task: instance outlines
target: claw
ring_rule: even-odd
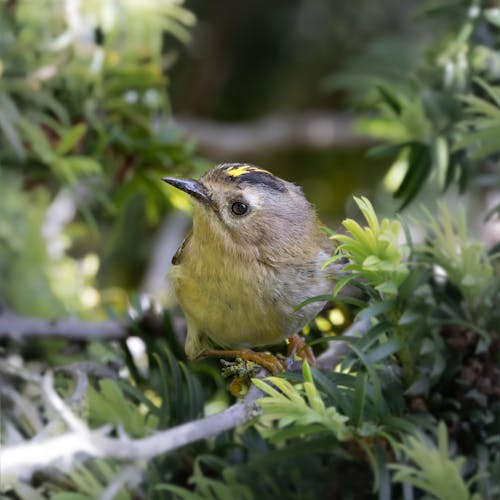
[[[296,354],[301,358],[309,363],[310,366],[316,366],[316,359],[314,355],[313,351],[305,342],[304,338],[297,334],[295,334],[288,338],[289,343],[288,346],[288,358],[292,359]]]

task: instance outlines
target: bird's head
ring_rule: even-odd
[[[318,221],[314,210],[298,186],[277,177],[262,168],[245,164],[223,164],[215,167],[198,180],[188,180],[166,177],[164,181],[189,194],[194,202],[193,225],[194,233],[198,232],[223,244],[237,245],[270,258],[274,256],[280,260],[287,256],[304,255],[309,251],[311,246],[318,245],[321,238],[318,233]]]

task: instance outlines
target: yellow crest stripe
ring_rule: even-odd
[[[270,172],[269,172],[265,170],[254,166],[248,165],[242,165],[238,166],[232,167],[226,170],[227,175],[231,176],[232,177],[237,177],[253,172],[259,172],[266,173],[271,175]]]

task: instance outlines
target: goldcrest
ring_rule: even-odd
[[[177,299],[186,316],[188,328],[185,348],[188,358],[196,359],[209,349],[238,349],[277,344],[299,331],[320,312],[325,302],[313,302],[299,309],[295,307],[311,297],[330,293],[333,286],[327,271],[322,266],[332,252],[333,244],[319,226],[317,215],[299,187],[255,166],[244,164],[223,164],[215,167],[198,180],[185,180],[167,177],[162,180],[190,195],[194,205],[192,229],[173,257],[170,277]]]

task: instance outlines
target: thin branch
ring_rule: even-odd
[[[126,485],[130,487],[135,487],[139,485],[142,479],[142,474],[139,468],[134,466],[128,466],[123,469],[111,482],[105,489],[100,496],[99,500],[113,500],[117,495],[122,488]]]
[[[113,340],[126,338],[130,333],[125,325],[115,321],[89,322],[82,321],[72,318],[67,319],[49,320],[37,318],[19,316],[10,312],[0,313],[0,338],[9,338],[18,341],[28,338],[62,338],[72,340]]]
[[[88,428],[84,422],[76,416],[57,393],[53,384],[53,375],[49,370],[43,378],[42,389],[46,397],[48,402],[70,429],[77,433],[84,434],[88,434]]]
[[[168,453],[188,444],[217,435],[225,431],[230,430],[249,422],[259,415],[260,409],[256,400],[264,394],[253,385],[244,399],[221,412],[177,426],[141,439],[130,439],[126,436],[114,438],[107,435],[110,431],[109,425],[104,429],[92,430],[72,412],[53,387],[53,375],[49,372],[43,379],[41,386],[48,402],[56,411],[69,428],[69,432],[59,436],[42,441],[34,441],[12,446],[4,447],[0,452],[0,462],[2,466],[2,474],[6,477],[26,477],[35,471],[57,463],[61,466],[69,467],[77,455],[82,454],[92,457],[114,458],[124,460],[147,460],[164,453]],[[318,369],[331,370],[338,364],[348,348],[347,343],[340,341],[331,344],[328,350],[318,358]],[[370,328],[370,321],[362,321],[354,324],[345,332],[346,336],[360,336]]]
[[[322,353],[317,359],[317,368],[323,371],[332,371],[340,362],[349,349],[349,343],[339,340],[340,341],[330,342],[328,349]],[[367,333],[371,325],[369,320],[363,320],[353,323],[342,335],[342,337],[359,337]]]
[[[196,140],[199,151],[214,157],[226,160],[246,154],[260,153],[275,150],[294,148],[325,149],[335,146],[350,147],[366,146],[373,142],[356,131],[354,126],[355,120],[352,115],[340,113],[306,112],[301,114],[282,114],[270,115],[250,123],[223,123],[190,116],[175,116],[175,124]]]
[[[61,371],[70,374],[76,384],[72,394],[67,401],[72,404],[79,403],[85,398],[89,382],[89,375],[105,378],[118,379],[118,373],[107,366],[91,361],[82,361],[72,363],[56,368],[56,371]]]
[[[116,458],[124,460],[146,460],[161,454],[171,452],[181,447],[199,440],[211,437],[249,422],[258,416],[260,409],[255,400],[264,394],[253,385],[243,400],[216,414],[186,423],[141,439],[111,438],[103,435],[103,430],[91,430],[77,417],[72,412],[55,391],[52,384],[53,380],[52,374],[48,373],[44,378],[42,386],[50,405],[54,408],[71,430],[62,435],[40,442],[31,441],[23,444],[5,447],[0,450],[0,459],[3,477],[25,477],[35,471],[48,467],[56,462],[68,467],[79,453],[93,457]],[[109,427],[104,431],[109,433]]]

